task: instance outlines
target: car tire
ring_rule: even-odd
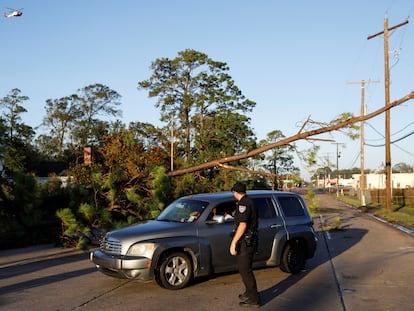
[[[175,252],[171,253],[164,257],[156,273],[156,280],[159,285],[167,289],[174,290],[181,289],[187,286],[191,279],[193,274],[191,261],[188,255],[183,252]]]
[[[285,248],[283,252],[281,260],[280,269],[284,272],[295,274],[300,272],[304,268],[306,260],[305,255],[305,251],[303,247],[297,242],[288,243]]]

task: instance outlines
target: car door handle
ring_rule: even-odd
[[[275,225],[271,225],[270,228],[273,229],[278,229],[282,227],[282,225],[278,224],[273,224]]]

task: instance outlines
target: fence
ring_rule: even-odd
[[[392,190],[392,204],[401,207],[414,207],[414,188],[399,188]],[[382,205],[386,205],[386,193],[385,189],[373,189],[366,191],[366,203],[374,203]],[[354,193],[354,194],[360,197],[359,191]]]

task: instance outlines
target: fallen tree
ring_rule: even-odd
[[[226,157],[190,167],[173,171],[168,173],[169,176],[178,176],[202,170],[222,165],[224,163],[236,161],[251,157],[259,154],[274,148],[289,144],[295,141],[302,140],[311,139],[310,137],[325,133],[334,131],[349,127],[358,122],[364,121],[375,117],[388,110],[400,105],[405,102],[411,99],[414,99],[414,91],[413,91],[402,98],[391,103],[387,106],[385,106],[371,113],[364,116],[346,118],[348,119],[336,122],[327,126],[303,132],[302,131],[309,120],[305,121],[298,133],[290,137],[285,138],[281,140],[244,153]]]

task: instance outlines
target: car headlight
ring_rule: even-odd
[[[156,245],[152,243],[139,243],[132,245],[129,249],[126,255],[133,256],[143,256],[149,258],[151,258],[153,254],[156,247]]]

